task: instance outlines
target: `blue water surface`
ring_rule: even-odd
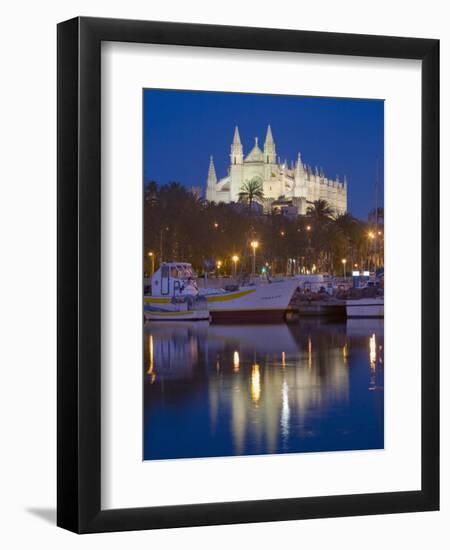
[[[321,319],[312,319],[293,324],[263,325],[218,325],[199,322],[188,323],[148,322],[144,328],[144,412],[143,456],[144,460],[349,450],[382,449],[384,445],[384,361],[383,321],[378,319],[352,320],[332,322]]]

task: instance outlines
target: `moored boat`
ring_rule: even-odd
[[[188,297],[193,300],[205,300],[209,312],[213,320],[225,322],[232,321],[270,322],[283,320],[290,301],[298,285],[298,281],[293,279],[269,280],[243,285],[236,285],[231,289],[222,289],[204,288],[199,290],[196,283],[196,276],[190,264],[185,262],[164,262],[152,276],[151,295],[144,296],[144,307],[153,309],[157,308],[164,312],[170,311],[174,301],[180,297]]]
[[[187,267],[187,264],[177,265],[173,269],[169,265],[169,281],[163,280],[161,276],[161,268],[164,275],[168,272],[164,263],[163,265],[154,275],[152,279],[152,286],[155,290],[155,295],[144,297],[144,316],[146,320],[169,321],[210,321],[210,314],[206,298],[200,295],[193,279],[192,274],[192,270]],[[183,279],[177,277],[179,274],[188,277]]]
[[[197,309],[180,306],[172,309],[165,309],[153,307],[149,304],[144,304],[144,316],[146,320],[159,321],[210,321],[210,314],[207,308],[203,308]]]
[[[384,317],[384,297],[375,297],[373,298],[363,298],[351,300],[346,300],[346,312],[347,318],[367,318],[369,317],[380,318]]]

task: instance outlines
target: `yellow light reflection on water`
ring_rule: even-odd
[[[260,398],[261,392],[260,370],[260,366],[256,363],[252,365],[251,382],[251,397],[254,402],[258,402]]]
[[[234,351],[233,356],[233,368],[234,372],[238,372],[239,370],[239,364],[240,362],[239,353],[238,351]]]
[[[374,391],[376,388],[376,341],[375,334],[372,335],[369,340],[369,353],[370,373],[369,390]]]
[[[154,352],[153,339],[153,335],[149,335],[149,366],[147,372],[148,375],[150,375],[150,380],[152,384],[154,382],[156,377],[154,371]]]
[[[375,370],[376,368],[376,341],[375,334],[372,334],[369,341],[369,350],[370,348],[369,354],[370,366],[371,370]]]
[[[281,429],[283,437],[288,437],[289,433],[289,428],[290,410],[289,403],[288,384],[284,380],[282,388],[282,400],[281,419],[280,424],[281,422]]]
[[[342,348],[342,354],[345,361],[348,357],[348,346],[346,341],[344,345]]]
[[[312,341],[310,336],[308,336],[308,369],[311,369],[312,367]]]

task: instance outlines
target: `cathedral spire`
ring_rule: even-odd
[[[208,172],[207,182],[206,197],[208,201],[212,202],[216,200],[216,193],[217,177],[214,164],[213,157],[214,156],[210,156],[210,160]]]
[[[276,164],[276,149],[274,141],[270,124],[267,126],[267,131],[264,146],[264,159],[267,164]]]
[[[297,177],[297,178],[301,176],[303,172],[303,165],[300,152],[299,151],[295,167],[295,177]]]
[[[233,145],[241,145],[241,143],[239,131],[237,124],[235,127],[233,141]]]
[[[211,184],[216,184],[217,182],[217,178],[214,163],[213,156],[211,154],[210,158],[210,161],[208,173],[208,185]]]
[[[243,149],[242,144],[240,138],[238,126],[235,126],[233,141],[231,145],[230,159],[232,165],[241,164],[243,163]]]
[[[265,144],[270,144],[274,143],[273,137],[270,124],[269,124],[267,128],[267,131],[265,140]]]

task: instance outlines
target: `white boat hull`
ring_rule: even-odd
[[[189,302],[188,301],[176,302],[175,303],[171,301],[166,303],[150,302],[145,296],[144,301],[144,317],[146,320],[159,321],[210,321],[210,313],[208,309],[206,299],[199,303],[194,300]]]
[[[357,300],[346,300],[346,310],[347,318],[367,318],[371,317],[376,318],[384,318],[384,299],[376,298],[365,298]]]
[[[292,279],[271,282],[240,287],[237,291],[215,291],[206,289],[201,293],[207,299],[207,307],[213,320],[220,321],[266,321],[283,320],[291,299],[298,285],[298,281]],[[170,298],[145,296],[144,300],[147,305],[153,304],[161,309],[170,308]]]
[[[159,321],[169,321],[176,322],[183,321],[181,322],[192,321],[210,321],[210,315],[208,311],[182,311],[178,312],[164,311],[144,311],[144,316],[146,320]]]

